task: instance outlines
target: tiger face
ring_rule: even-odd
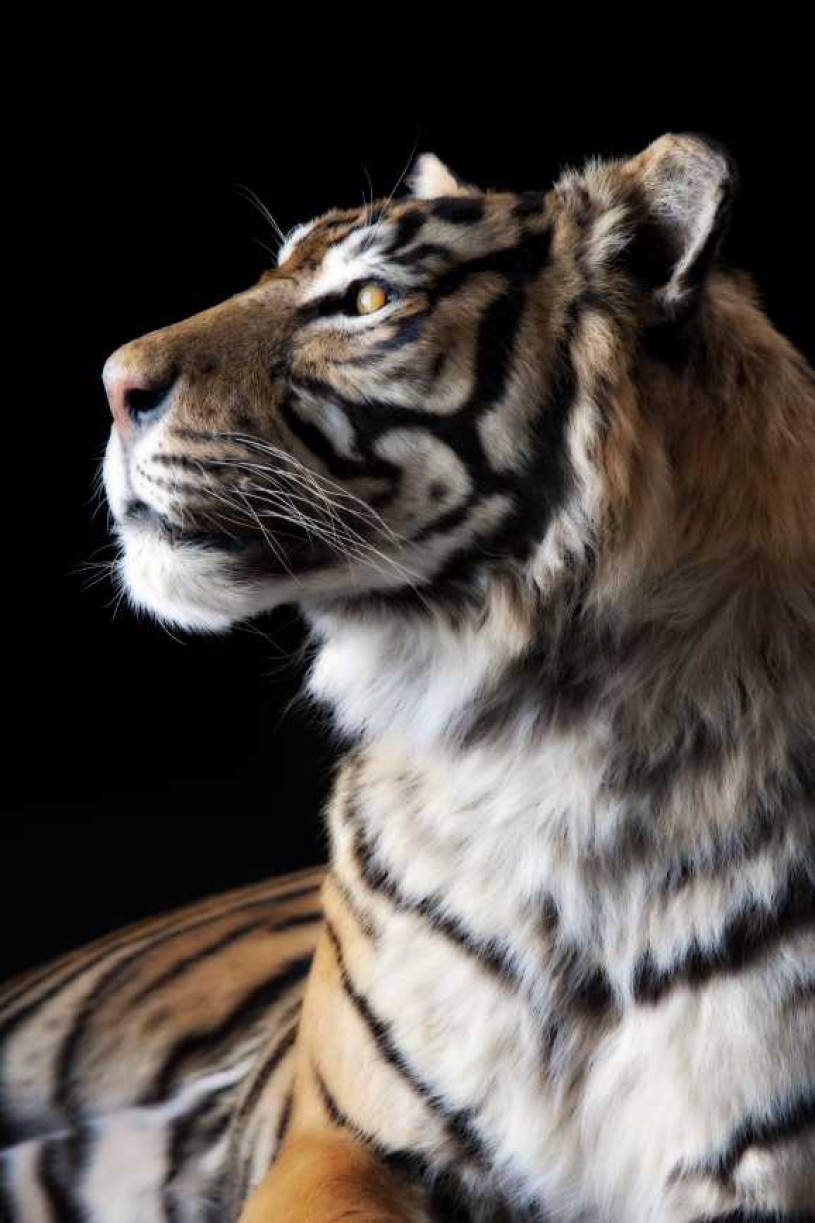
[[[103,375],[115,421],[104,463],[105,486],[122,548],[120,574],[131,601],[164,621],[190,629],[217,630],[286,601],[312,606],[409,597],[426,605],[451,595],[476,597],[493,574],[512,574],[519,582],[554,582],[572,555],[619,537],[634,491],[634,355],[645,331],[681,314],[696,287],[718,234],[730,171],[721,153],[694,137],[665,137],[632,161],[600,164],[566,176],[548,193],[483,192],[461,184],[431,155],[419,159],[410,197],[328,214],[292,232],[277,264],[254,287],[197,316],[127,344],[109,358]]]

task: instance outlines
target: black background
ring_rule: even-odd
[[[118,31],[97,56],[72,52],[55,68],[36,65],[5,151],[12,219],[5,231],[8,266],[20,255],[22,275],[9,294],[15,325],[6,324],[4,500],[4,808],[0,847],[0,976],[32,965],[118,924],[212,891],[313,862],[324,854],[319,812],[335,753],[323,717],[295,700],[303,673],[303,635],[295,612],[287,608],[225,638],[176,638],[112,605],[113,591],[102,570],[81,567],[108,557],[104,508],[93,513],[92,484],[109,428],[99,371],[107,354],[122,342],[199,310],[250,283],[268,264],[273,235],[239,190],[250,187],[271,208],[283,230],[330,206],[390,192],[414,150],[433,149],[471,182],[519,189],[547,187],[562,168],[593,154],[633,153],[665,130],[705,130],[727,145],[741,167],[742,188],[727,249],[728,260],[753,272],[773,321],[812,359],[812,181],[807,80],[790,67],[770,89],[765,67],[734,70],[697,50],[679,78],[658,58],[647,84],[633,68],[602,74],[573,63],[574,47],[548,48],[544,73],[490,63],[461,81],[420,60],[398,74],[375,58],[343,69],[329,85],[309,52],[254,46],[250,22],[239,50],[211,48],[208,59],[166,50],[158,23],[139,55],[123,60]]]

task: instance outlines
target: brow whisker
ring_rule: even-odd
[[[267,206],[251,188],[244,184],[239,183],[234,185],[238,192],[245,200],[253,205],[270,226],[279,240],[278,251],[286,239],[286,235]],[[275,250],[274,257],[278,254]]]

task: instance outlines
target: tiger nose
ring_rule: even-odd
[[[126,436],[134,426],[141,427],[157,421],[168,409],[172,401],[172,391],[176,380],[174,375],[141,368],[138,363],[128,360],[120,349],[109,357],[103,369],[103,381],[114,421],[122,437]]]

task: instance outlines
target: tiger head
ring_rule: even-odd
[[[132,602],[169,624],[216,631],[284,602],[297,602],[313,615],[474,607],[484,617],[503,599],[534,610],[560,587],[611,600],[684,567],[700,591],[707,561],[716,573],[727,556],[811,557],[811,494],[800,457],[813,435],[792,421],[795,378],[808,377],[803,362],[767,322],[745,280],[717,272],[715,259],[732,195],[733,168],[721,150],[696,136],[664,136],[633,159],[591,163],[543,193],[485,192],[461,183],[431,154],[418,159],[407,197],[326,215],[293,231],[283,245],[277,266],[251,288],[198,315],[125,345],[109,358],[103,374],[115,421],[104,464],[105,484],[122,548],[121,575]],[[505,638],[529,642],[516,617],[503,620]],[[683,596],[662,585],[661,598],[681,617]],[[774,380],[775,431],[767,424],[767,386]],[[797,429],[799,459],[780,452]]]

